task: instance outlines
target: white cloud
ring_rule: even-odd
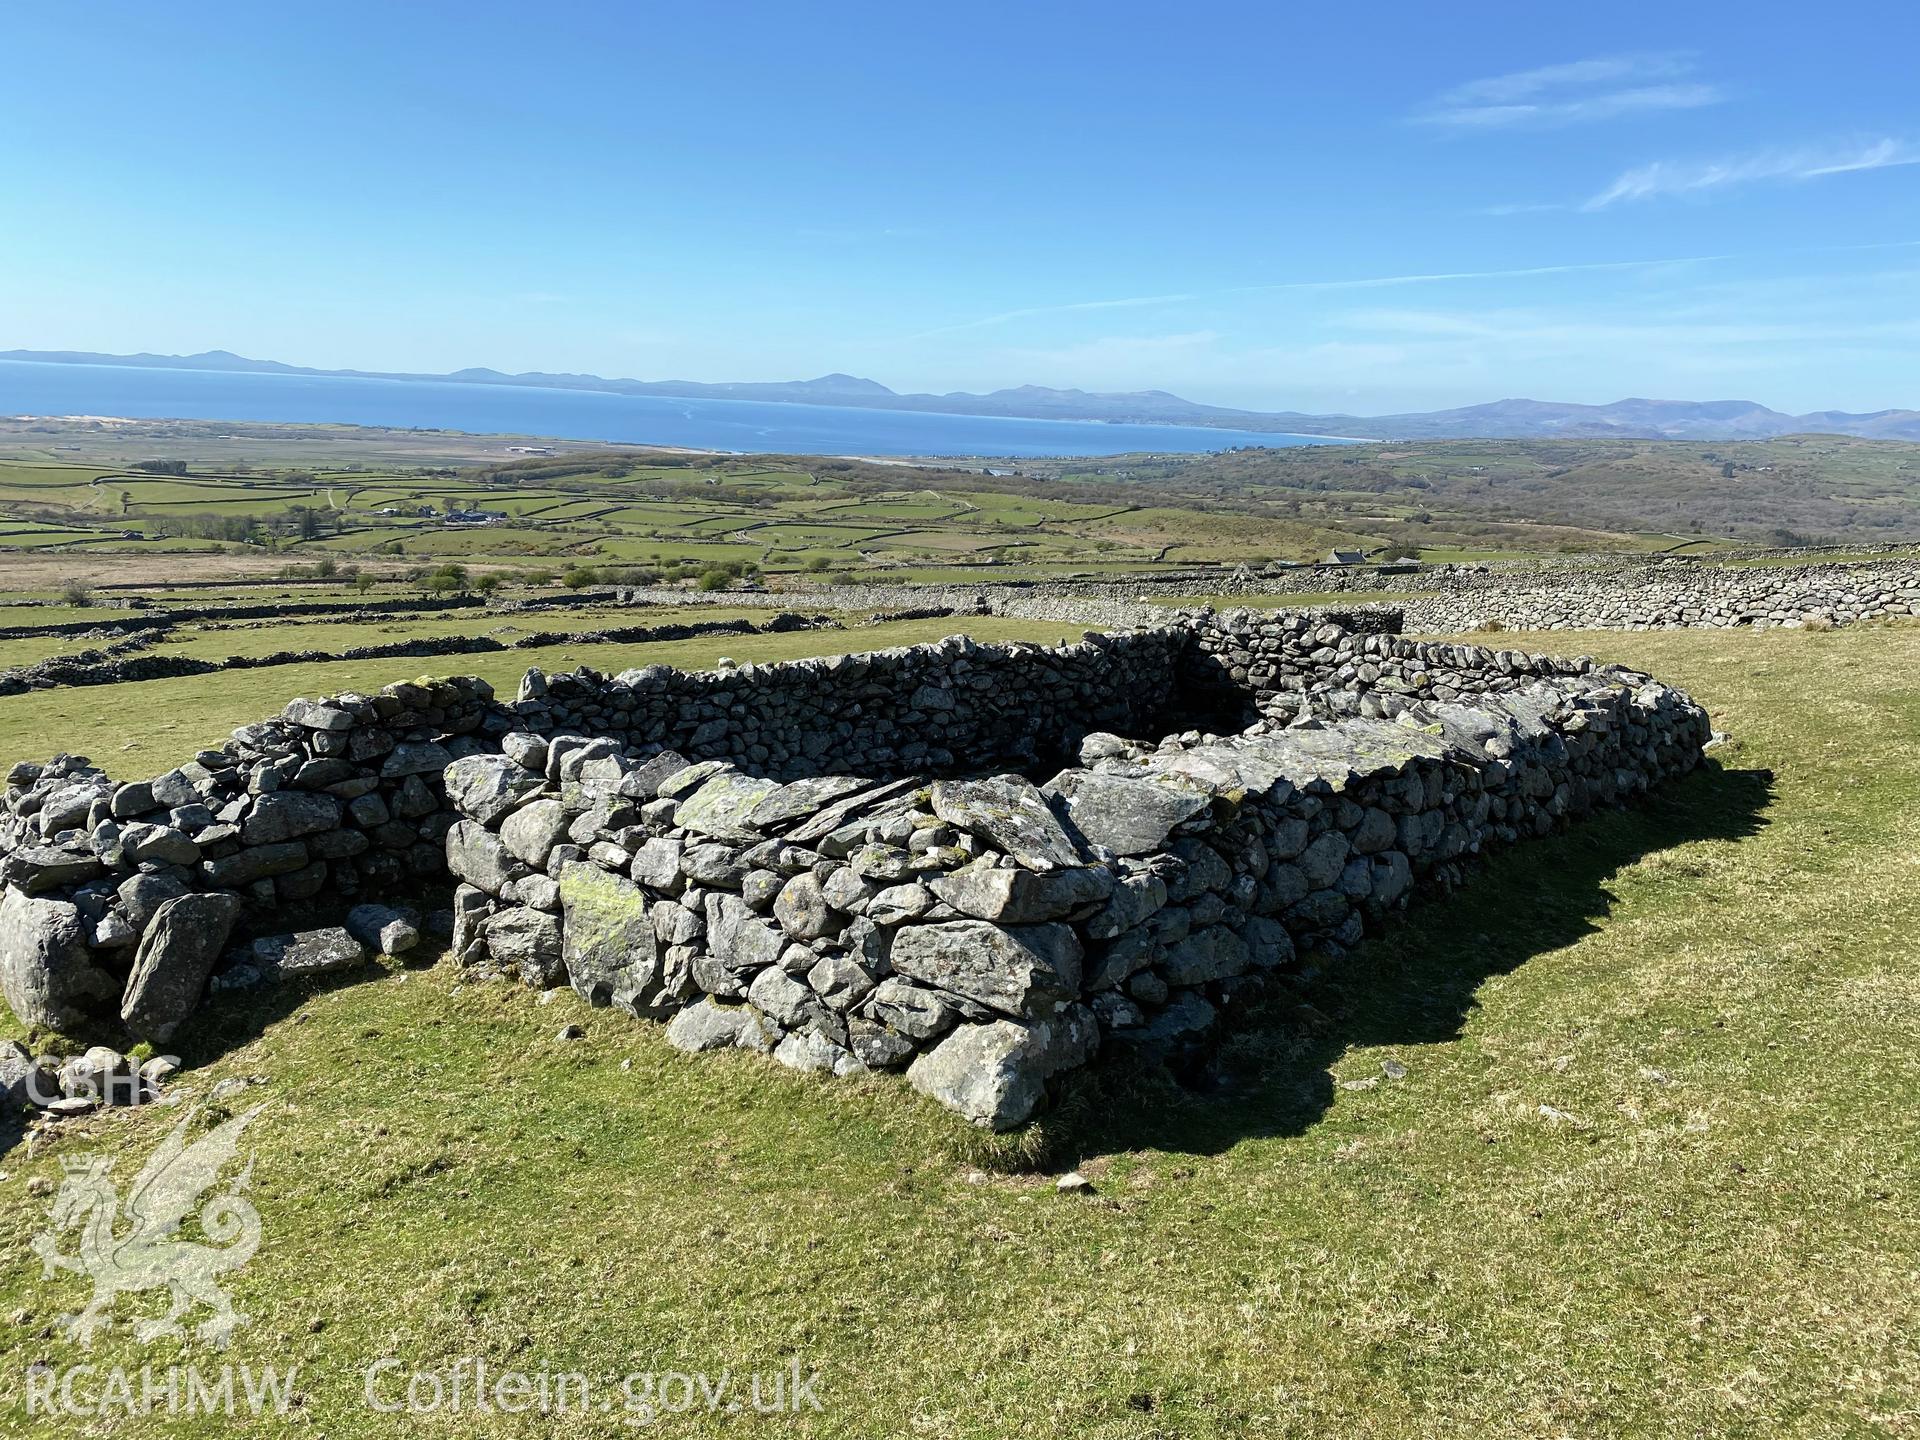
[[[910,337],[917,339],[994,326],[1033,316],[1088,311],[1145,307],[1191,301],[1202,297],[1189,293],[1118,298],[1018,308],[971,320],[928,330]]]
[[[1413,118],[1419,123],[1466,132],[1525,126],[1552,126],[1589,123],[1637,113],[1705,107],[1724,100],[1724,92],[1715,85],[1687,78],[1698,68],[1691,57],[1677,52],[1600,57],[1480,79],[1447,90]]]
[[[1626,171],[1607,188],[1587,200],[1581,208],[1592,212],[1617,204],[1665,196],[1691,194],[1764,181],[1796,182],[1845,173],[1920,164],[1920,145],[1901,139],[1886,137],[1844,146],[1779,148],[1704,162],[1658,161]]]
[[[1807,314],[1783,320],[1751,320],[1742,313],[1716,313],[1703,309],[1682,319],[1667,313],[1652,319],[1641,313],[1513,310],[1462,312],[1381,309],[1350,312],[1333,322],[1336,327],[1372,337],[1396,337],[1401,344],[1467,342],[1497,346],[1510,360],[1564,353],[1577,356],[1601,347],[1645,355],[1679,349],[1735,355],[1741,348],[1762,345],[1866,346],[1909,343],[1920,338],[1920,321],[1868,318],[1855,314]]]
[[[1218,294],[1237,294],[1292,290],[1321,291],[1380,288],[1489,279],[1527,278],[1589,272],[1627,271],[1718,262],[1736,258],[1727,254],[1655,259],[1578,263],[1491,270],[1423,273],[1326,281],[1285,282],[1267,285],[1241,287]]]
[[[1184,366],[1194,363],[1194,357],[1214,348],[1224,338],[1219,331],[1203,330],[1172,334],[1139,336],[1111,335],[1061,347],[1007,348],[996,357],[1001,373],[1038,374],[1072,378],[1062,383],[1102,385],[1151,386],[1169,363]]]
[[[1560,90],[1679,77],[1692,73],[1696,67],[1689,56],[1679,53],[1646,53],[1593,58],[1470,81],[1442,94],[1439,103],[1459,106],[1521,102]]]
[[[921,339],[990,327],[1032,317],[1196,302],[1234,296],[1270,293],[1356,290],[1495,279],[1517,279],[1587,272],[1628,271],[1719,262],[1737,257],[1723,254],[1638,260],[1576,263],[1488,270],[1418,273],[1340,279],[1287,281],[1190,292],[1097,300],[1025,307],[924,331],[906,338]]]

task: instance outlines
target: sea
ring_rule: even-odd
[[[666,446],[729,452],[862,456],[987,457],[1096,456],[1136,452],[1204,453],[1242,447],[1279,447],[1345,443],[1333,438],[1172,425],[991,417],[738,400],[688,399],[470,383],[303,376],[0,360],[0,416],[80,416],[283,423],[328,423]]]

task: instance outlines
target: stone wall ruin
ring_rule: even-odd
[[[1110,1048],[1167,1052],[1195,1042],[1304,950],[1336,953],[1389,920],[1418,890],[1452,884],[1484,848],[1541,835],[1597,807],[1622,803],[1696,764],[1709,734],[1704,713],[1683,694],[1628,670],[1366,632],[1305,615],[1199,612],[1057,648],[951,639],[936,645],[692,674],[654,665],[617,676],[530,674],[511,702],[474,680],[424,681],[323,701],[302,700],[157,780],[120,785],[72,757],[12,769],[0,829],[0,982],[23,1022],[72,1028],[114,1017],[136,1036],[166,1040],[213,990],[350,965],[439,928],[459,962],[665,1022],[681,1048],[745,1047],[811,1071],[903,1070],[915,1087],[978,1124],[1007,1129],[1032,1117],[1058,1078]]]

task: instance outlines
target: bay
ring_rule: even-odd
[[[278,423],[327,423],[654,445],[747,453],[945,457],[1090,456],[1137,452],[1202,453],[1246,446],[1273,447],[1344,443],[1336,439],[1188,426],[990,417],[754,401],[691,399],[473,383],[303,376],[0,360],[0,415],[78,416]]]

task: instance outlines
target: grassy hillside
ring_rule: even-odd
[[[1521,441],[1445,441],[1229,452],[1219,455],[1105,462],[1061,462],[1061,471],[1101,480],[1118,474],[1185,494],[1255,497],[1306,523],[1365,520],[1387,539],[1424,551],[1475,532],[1499,549],[1559,550],[1591,531],[1616,535],[1611,548],[1698,549],[1731,539],[1776,544],[1920,540],[1920,445],[1816,435],[1743,443],[1617,440]]]
[[[238,1076],[259,1080],[226,1106],[269,1102],[249,1136],[263,1247],[230,1287],[251,1319],[226,1359],[300,1365],[296,1415],[257,1434],[546,1436],[557,1421],[501,1414],[409,1419],[364,1408],[363,1371],[383,1355],[429,1370],[475,1354],[497,1368],[586,1372],[818,1369],[821,1413],[792,1418],[674,1416],[668,1433],[981,1436],[1754,1436],[1910,1433],[1920,1404],[1920,1215],[1913,1099],[1920,1090],[1920,993],[1910,939],[1920,921],[1920,628],[1539,637],[1640,666],[1693,690],[1737,740],[1651,806],[1527,848],[1313,983],[1302,1005],[1251,1019],[1204,1088],[1109,1072],[1020,1147],[993,1147],[889,1079],[821,1082],[748,1056],[682,1057],[653,1026],[436,969],[381,970],[337,987],[220,1003],[186,1042],[189,1094]],[[75,1276],[44,1283],[27,1245],[46,1215],[28,1182],[59,1179],[61,1158],[106,1147],[142,1159],[180,1112],[152,1110],[96,1116],[6,1156],[0,1190],[1,1406],[17,1407],[24,1364],[216,1362],[214,1354],[112,1334],[83,1358],[50,1327],[86,1293]],[[1092,1177],[1093,1193],[1070,1196],[1010,1164],[1024,1154]],[[101,1427],[145,1436],[229,1434],[229,1422],[176,1418]],[[617,1412],[571,1419],[568,1435],[630,1435]],[[72,1434],[14,1409],[9,1433]]]

